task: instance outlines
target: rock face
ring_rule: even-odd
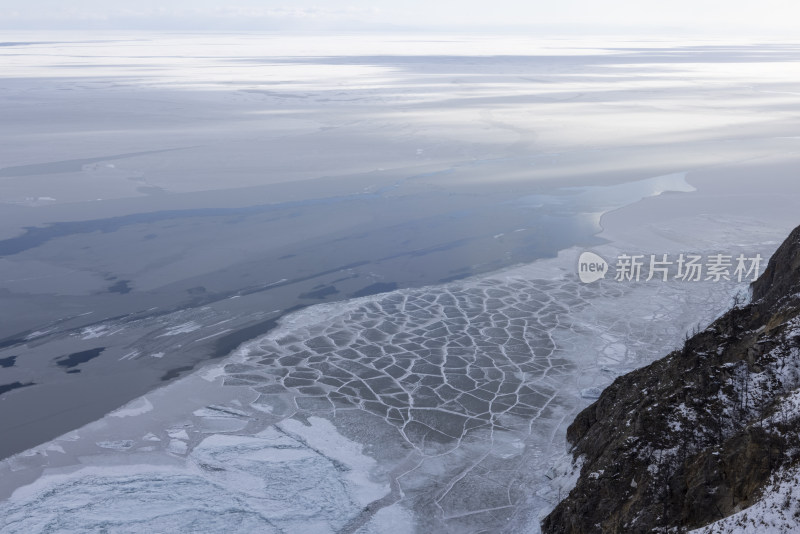
[[[686,340],[683,348],[648,366],[618,378],[596,402],[580,413],[567,431],[575,458],[583,457],[584,461],[576,488],[542,521],[545,534],[683,532],[717,521],[753,504],[773,472],[799,463],[800,417],[796,395],[800,387],[800,229],[796,228],[775,253],[765,271],[753,285],[751,304],[736,306],[707,328]]]

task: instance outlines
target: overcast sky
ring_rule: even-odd
[[[742,32],[763,34],[772,32],[785,34],[797,28],[800,17],[800,3],[796,0],[440,0],[312,0],[306,4],[303,0],[110,0],[0,0],[0,28],[122,28],[151,29],[288,29],[384,29],[392,27],[405,28],[463,30],[490,28],[552,28],[556,31],[571,29],[580,32],[625,30],[633,32],[644,32],[659,28],[714,33]]]

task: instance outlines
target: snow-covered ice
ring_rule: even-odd
[[[577,474],[564,445],[567,424],[617,375],[652,361],[680,343],[684,333],[724,311],[742,286],[735,283],[687,282],[626,283],[608,279],[582,285],[573,271],[579,250],[570,248],[556,258],[442,286],[411,289],[307,308],[283,318],[278,328],[241,348],[227,359],[134,402],[69,436],[2,462],[0,472],[20,477],[45,467],[44,475],[0,504],[3,531],[21,532],[39,528],[90,530],[106,524],[123,533],[167,529],[174,531],[390,532],[395,531],[538,531],[538,519],[567,493]],[[739,234],[740,242],[768,256],[775,245],[763,245],[763,227]],[[692,224],[681,219],[658,229],[682,245]],[[623,251],[612,241],[592,250],[609,259]],[[706,225],[705,240],[726,231],[726,224]],[[640,248],[653,236],[642,230]]]
[[[338,435],[329,421],[311,417],[306,425],[290,419],[253,436],[212,435],[197,444],[185,460],[163,463],[119,465],[88,465],[77,471],[51,475],[19,491],[3,508],[2,531],[6,533],[111,531],[123,533],[146,532],[313,532],[322,534],[337,532],[375,496],[389,492],[388,485],[370,481],[369,474],[376,461],[360,454],[361,446]],[[186,443],[173,439],[167,449],[185,455]]]

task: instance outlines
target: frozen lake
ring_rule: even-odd
[[[214,35],[111,35],[93,42],[71,35],[10,35],[0,50],[0,229],[0,458],[17,453],[0,464],[0,525],[5,532],[112,527],[117,531],[207,531],[430,532],[535,531],[538,518],[570,484],[564,437],[567,424],[615,376],[666,353],[692,328],[724,310],[739,287],[732,283],[580,283],[575,276],[576,255],[587,246],[609,259],[621,253],[761,253],[766,258],[796,222],[798,122],[794,101],[800,89],[799,49],[762,43],[554,40],[503,37],[341,36]]]

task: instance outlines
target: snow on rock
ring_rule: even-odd
[[[764,490],[761,498],[753,505],[737,513],[706,526],[692,531],[690,534],[789,534],[800,532],[800,468],[795,468],[787,470],[782,470],[777,473],[768,487]]]

